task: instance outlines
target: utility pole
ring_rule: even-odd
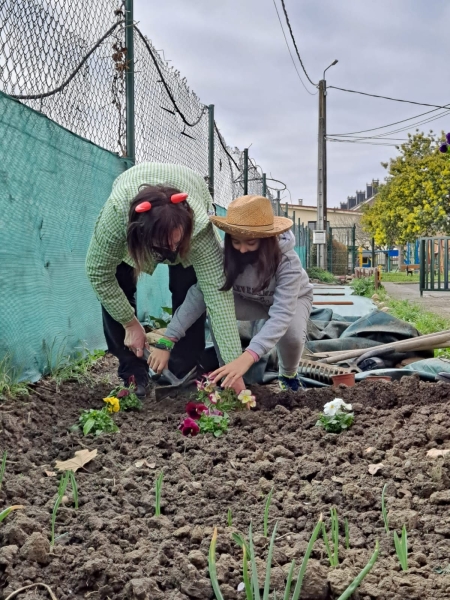
[[[326,86],[325,73],[330,67],[335,65],[339,61],[335,60],[323,73],[323,78],[318,85],[319,108],[318,127],[318,185],[316,230],[325,232],[321,239],[322,243],[317,243],[317,265],[321,268],[326,269],[327,267],[327,202],[327,158],[326,135]]]
[[[325,231],[327,223],[327,177],[326,142],[326,82],[324,78],[319,83],[318,93],[319,99],[318,136],[318,185],[317,208],[317,217],[316,230]],[[323,243],[317,243],[317,266],[323,269],[327,269],[327,254],[326,233],[323,238]]]

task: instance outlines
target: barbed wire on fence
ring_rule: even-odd
[[[126,72],[129,67],[125,42],[125,11],[121,0],[3,0],[0,4],[0,90],[43,114],[69,130],[112,152],[126,157]],[[134,32],[135,130],[137,161],[171,162],[188,166],[208,179],[208,110],[178,71],[163,59],[150,40],[135,23]],[[243,194],[244,154],[238,149],[227,146],[216,122],[214,129],[215,203],[225,208],[233,198]],[[248,173],[248,194],[261,194],[263,190],[262,171],[254,161],[250,159]],[[267,195],[275,202],[271,190],[276,189],[267,185]]]

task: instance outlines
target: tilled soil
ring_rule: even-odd
[[[341,524],[340,565],[330,568],[322,539],[316,541],[304,583],[301,600],[335,600],[366,563],[379,539],[381,556],[354,596],[362,600],[450,599],[450,574],[436,573],[450,564],[450,454],[435,460],[426,456],[427,449],[450,447],[449,385],[443,383],[425,384],[413,377],[397,382],[363,382],[352,388],[310,390],[296,394],[274,393],[274,389],[256,388],[258,410],[234,415],[229,433],[218,439],[210,437],[183,438],[177,430],[186,399],[148,400],[142,413],[118,413],[115,417],[121,432],[93,438],[69,431],[83,408],[99,407],[112,386],[103,375],[113,372],[114,360],[103,359],[91,384],[66,383],[58,390],[53,382],[40,382],[28,399],[5,402],[0,408],[0,451],[8,450],[7,467],[0,495],[0,507],[23,503],[25,509],[10,514],[0,526],[0,598],[4,600],[19,587],[41,582],[50,586],[58,600],[84,599],[137,600],[205,600],[213,598],[207,567],[207,554],[214,527],[218,526],[217,568],[225,600],[244,598],[236,589],[241,581],[242,552],[231,539],[231,531],[246,532],[252,519],[261,578],[268,543],[262,532],[265,496],[274,487],[269,526],[279,523],[272,572],[273,589],[282,590],[291,561],[301,562],[309,538],[321,512],[328,527],[330,508],[336,506]],[[56,546],[49,552],[51,514],[59,479],[45,474],[54,470],[55,459],[66,460],[81,448],[98,449],[97,457],[76,474],[80,499],[79,511],[73,508],[71,495],[58,512]],[[335,436],[315,427],[319,409],[336,394],[354,405],[355,423],[349,431]],[[401,572],[391,535],[385,533],[381,510],[381,491],[386,482],[386,500],[391,530],[407,525],[410,551],[408,572]],[[164,473],[161,517],[154,517],[154,482],[161,469]],[[15,599],[49,598],[43,587],[21,592]],[[350,549],[344,547],[344,517],[349,521]],[[374,476],[369,473],[369,465],[383,463]],[[231,509],[232,527],[227,526],[227,511]]]

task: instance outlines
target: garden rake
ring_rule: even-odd
[[[332,384],[332,377],[337,375],[353,373],[355,369],[346,368],[315,361],[301,359],[299,363],[298,371],[299,375],[325,384]]]

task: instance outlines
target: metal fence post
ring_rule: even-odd
[[[244,195],[248,195],[248,168],[249,164],[248,155],[248,148],[244,149],[244,171],[243,175],[244,185]]]
[[[333,228],[329,227],[328,243],[327,264],[327,270],[331,273],[333,273],[333,232],[332,234]]]
[[[214,106],[212,103],[208,108],[208,119],[209,117],[208,126],[208,183],[209,191],[213,199],[214,199],[214,153],[215,148],[214,141],[214,135],[215,131],[214,122]]]
[[[352,232],[352,272],[353,274],[356,266],[356,225],[353,225]]]
[[[266,197],[267,193],[266,173],[263,173],[262,178],[262,196],[265,197]]]
[[[420,268],[420,296],[423,296],[423,292],[425,288],[425,275],[426,265],[425,244],[425,240],[421,238],[420,243],[420,256],[419,260]]]
[[[125,0],[125,45],[127,50],[126,59],[127,68],[126,69],[126,147],[127,157],[133,165],[135,162],[135,115],[134,74],[134,30],[133,7],[133,0]]]

